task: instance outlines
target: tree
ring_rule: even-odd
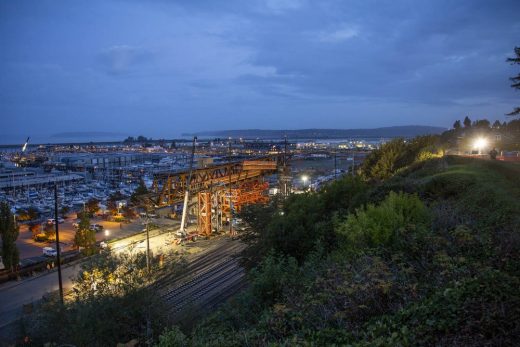
[[[34,223],[34,222],[29,224],[29,229],[35,239],[36,235],[40,233],[41,225],[38,223]]]
[[[107,210],[109,210],[112,215],[116,215],[118,210],[117,201],[124,200],[126,196],[122,195],[118,190],[116,193],[110,194],[107,200]]]
[[[44,233],[48,240],[49,239],[54,239],[56,234],[55,230],[55,226],[56,225],[47,223],[45,224]]]
[[[16,244],[16,240],[19,234],[19,229],[15,222],[13,214],[12,214],[8,204],[5,202],[0,202],[0,234],[2,241],[2,257],[5,267],[14,270],[14,267],[16,267],[19,261],[19,253]]]
[[[148,193],[148,190],[143,180],[141,179],[138,186],[135,190],[130,199],[131,203],[135,205],[139,205],[141,204],[140,199],[142,196]]]
[[[115,215],[117,212],[118,207],[117,206],[116,201],[108,199],[107,202],[106,207],[108,211],[109,211],[111,215]]]
[[[70,208],[67,206],[63,206],[60,210],[60,214],[62,218],[66,218],[66,215],[70,212]]]
[[[464,119],[463,123],[465,128],[470,128],[471,126],[471,121],[469,117],[467,115]]]
[[[87,213],[81,213],[80,218],[80,222],[77,230],[74,237],[74,245],[77,247],[83,247],[88,250],[92,249],[96,242],[95,237],[95,231],[90,228],[90,221]]]
[[[125,144],[132,144],[134,141],[135,143],[135,141],[134,137],[130,136],[126,138],[123,142]]]
[[[69,298],[64,304],[51,300],[44,302],[33,315],[24,316],[25,333],[30,336],[33,345],[102,346],[131,345],[118,343],[134,340],[152,343],[151,334],[157,335],[163,331],[168,320],[167,307],[160,294],[151,284],[164,274],[180,272],[183,262],[172,254],[172,261],[165,262],[163,266],[152,260],[150,272],[146,265],[145,253],[116,255],[111,252],[103,252],[98,256],[89,258],[80,264],[80,270],[76,277],[72,279],[72,288]]]
[[[379,148],[373,151],[367,156],[360,169],[361,175],[367,179],[383,180],[388,178],[400,170],[416,162],[442,155],[442,146],[439,142],[439,137],[432,135],[426,136],[419,136],[411,140],[405,140],[402,138],[397,138],[384,144]]]
[[[122,207],[122,211],[121,212],[124,217],[128,219],[132,219],[137,217],[137,213],[134,210],[134,209],[127,205],[126,205]]]
[[[35,207],[31,206],[26,209],[19,209],[16,211],[18,216],[18,220],[25,221],[34,220],[39,218],[40,214],[39,210]]]
[[[477,128],[489,128],[490,126],[490,122],[486,119],[482,119],[484,120],[478,120],[474,122],[474,126]]]
[[[514,52],[516,56],[512,58],[508,58],[507,61],[511,63],[512,65],[516,64],[520,64],[520,47],[514,47]],[[511,85],[512,88],[520,90],[520,72],[517,76],[509,78],[513,82]],[[507,114],[507,115],[512,116],[516,116],[520,115],[520,107],[515,107],[513,111]]]
[[[453,128],[457,130],[461,128],[461,124],[460,120],[456,120],[453,125]]]
[[[497,120],[493,123],[492,128],[497,129],[498,129],[502,126],[499,120]]]
[[[98,212],[100,208],[99,205],[99,200],[95,199],[96,198],[92,198],[88,200],[86,204],[86,209],[90,216],[94,215],[97,211]]]

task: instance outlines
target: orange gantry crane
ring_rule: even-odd
[[[277,169],[276,157],[268,157],[263,159],[234,162],[191,170],[191,179],[190,172],[172,172],[155,174],[152,186],[156,206],[172,206],[183,201],[187,188],[193,196],[197,195],[198,215],[198,225],[199,233],[207,235],[211,234],[212,225],[221,225],[224,219],[231,222],[233,212],[239,212],[244,205],[255,203],[264,203],[269,200],[264,191],[270,187],[264,180],[264,176],[275,173]]]

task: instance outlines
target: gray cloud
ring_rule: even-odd
[[[420,1],[401,0],[384,2],[374,0],[274,1],[270,0],[240,1],[91,1],[88,6],[70,2],[42,0],[34,3],[0,2],[0,109],[0,116],[8,127],[21,132],[41,132],[50,121],[56,122],[59,132],[98,130],[99,124],[128,134],[139,129],[151,136],[163,136],[203,129],[234,127],[364,127],[410,123],[448,126],[463,113],[499,118],[519,102],[518,94],[509,87],[508,78],[518,72],[504,61],[520,43],[519,1],[458,0]]]

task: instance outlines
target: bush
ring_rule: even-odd
[[[159,338],[159,342],[154,346],[159,347],[184,347],[188,345],[188,339],[177,326],[173,326],[173,327],[165,331]]]
[[[295,259],[290,257],[277,256],[271,252],[260,264],[257,268],[252,269],[250,273],[250,292],[254,298],[254,302],[260,307],[265,307],[272,304],[281,298],[286,289],[296,285],[299,279],[299,273],[297,263]]]
[[[427,208],[416,195],[411,195],[391,192],[388,196],[382,203],[377,206],[370,204],[364,209],[357,210],[355,214],[351,215],[343,222],[339,223],[336,227],[336,232],[345,238],[343,245],[347,249],[354,252],[358,252],[368,248],[394,245],[398,243],[403,234],[412,232],[417,233],[424,231],[430,224],[430,214]]]
[[[143,252],[135,255],[122,254],[118,256],[103,251],[99,256],[91,258],[81,264],[81,270],[74,281],[71,295],[64,305],[57,301],[45,302],[42,307],[30,315],[24,317],[23,325],[27,334],[35,345],[43,345],[48,342],[81,346],[114,346],[119,342],[124,343],[136,338],[143,346],[151,331],[162,332],[168,321],[166,314],[166,307],[158,291],[151,284],[160,277],[180,269],[178,261],[168,262],[162,269],[157,262],[152,262],[151,273],[146,270],[146,258]]]
[[[420,136],[407,141],[402,138],[398,138],[383,144],[380,148],[373,151],[367,156],[360,169],[361,175],[366,179],[385,180],[401,170],[407,167],[415,162],[422,161],[442,156],[443,152],[442,146],[439,144],[439,136],[429,135],[427,136]]]
[[[356,344],[360,346],[385,346],[398,345],[431,346],[435,345],[450,346],[511,346],[516,344],[520,331],[520,299],[518,295],[519,279],[497,271],[487,270],[477,277],[453,283],[446,288],[442,288],[429,298],[413,304],[396,314],[379,318],[370,323],[364,330],[363,342]]]
[[[266,255],[272,249],[281,254],[293,257],[301,264],[305,261],[306,257],[315,250],[317,242],[328,252],[337,246],[336,234],[334,232],[333,221],[335,214],[343,214],[354,210],[366,201],[366,194],[369,186],[358,177],[345,177],[326,186],[319,193],[310,193],[290,196],[283,202],[283,206],[280,211],[276,201],[266,207],[250,206],[245,208],[241,215],[248,224],[253,228],[253,232],[244,237],[248,243],[252,244],[246,252],[252,260]]]

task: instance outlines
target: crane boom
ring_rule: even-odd
[[[29,141],[30,139],[30,137],[27,137],[26,141],[23,146],[22,148],[22,152],[25,152]]]

